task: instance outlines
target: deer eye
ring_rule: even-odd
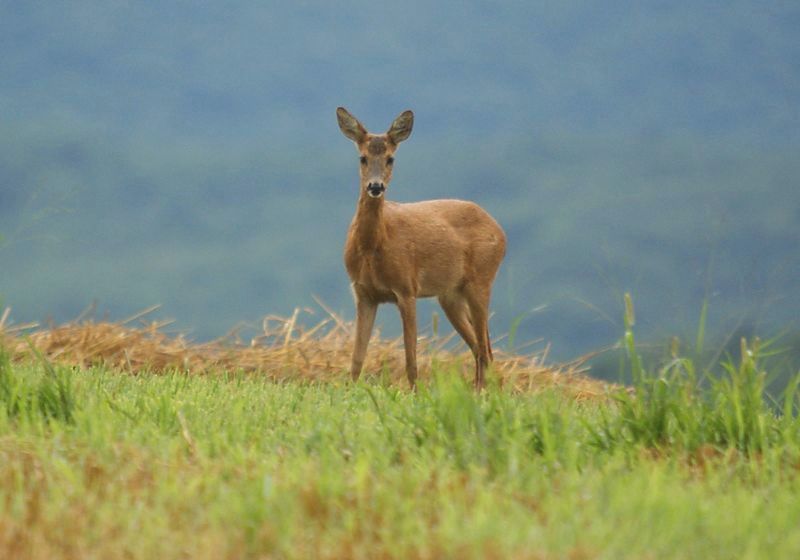
[[[392,165],[394,162],[394,158],[390,156],[389,156],[386,161],[387,165]]]
[[[361,155],[360,160],[361,165],[365,165],[367,164],[367,160],[366,156],[362,156]]]

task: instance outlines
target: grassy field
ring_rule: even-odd
[[[180,370],[69,365],[35,351],[20,359],[7,339],[0,360],[0,558],[590,558],[800,558],[800,422],[797,415],[797,377],[778,399],[766,398],[757,344],[742,343],[742,360],[727,363],[723,375],[701,381],[690,360],[676,358],[659,371],[647,372],[637,363],[631,332],[627,333],[633,388],[608,387],[588,398],[557,384],[523,389],[495,374],[495,385],[476,396],[457,364],[433,360],[417,395],[386,375],[348,384],[343,374],[320,379],[207,369]]]

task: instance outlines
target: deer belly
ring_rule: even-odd
[[[359,254],[360,258],[346,259],[347,270],[355,290],[374,301],[383,302],[395,301],[397,294],[407,294],[422,298],[438,296],[462,287],[464,283],[465,271],[465,258],[463,254],[441,251],[429,250],[438,246],[432,244],[422,250],[418,245],[416,253],[411,254],[399,252],[400,256],[391,250],[376,251],[369,255]]]
[[[463,282],[463,270],[462,263],[458,262],[448,262],[444,261],[433,266],[430,266],[420,269],[417,275],[417,297],[431,297],[438,296],[458,288]]]

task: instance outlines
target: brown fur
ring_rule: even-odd
[[[407,110],[396,119],[386,134],[372,135],[346,110],[339,108],[337,114],[341,131],[355,142],[361,157],[367,159],[360,166],[360,194],[356,212],[349,230],[344,253],[345,264],[352,283],[356,304],[356,337],[351,366],[351,376],[357,380],[362,368],[378,304],[390,302],[397,304],[402,318],[408,380],[413,388],[417,377],[416,354],[416,298],[437,297],[449,320],[471,349],[476,361],[476,388],[484,385],[484,372],[492,358],[488,327],[488,310],[492,284],[505,252],[506,238],[502,229],[492,217],[475,203],[458,200],[434,200],[404,204],[386,201],[385,196],[371,197],[367,185],[378,183],[388,186],[393,169],[388,160],[393,156],[398,144],[409,136],[413,123],[413,114]],[[385,148],[380,152],[374,147],[380,144]]]
[[[385,139],[381,137],[372,137],[368,144],[368,151],[370,155],[381,155],[385,153],[387,148],[386,145],[387,143]]]

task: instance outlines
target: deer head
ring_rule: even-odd
[[[337,116],[339,126],[344,135],[355,143],[360,156],[360,187],[362,192],[375,199],[381,198],[391,180],[394,160],[394,154],[399,144],[410,136],[413,125],[413,113],[409,110],[403,112],[394,120],[386,133],[380,134],[370,134],[358,120],[343,107],[338,107]]]

